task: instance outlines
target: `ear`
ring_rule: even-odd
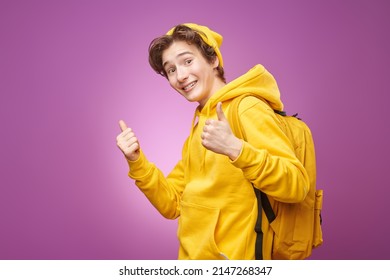
[[[217,68],[219,65],[219,60],[218,56],[215,56],[215,58],[212,64],[213,68]]]

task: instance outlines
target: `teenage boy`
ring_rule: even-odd
[[[152,163],[147,160],[134,131],[121,120],[119,124],[122,131],[117,138],[117,145],[126,157],[130,169],[129,175],[158,211],[168,219],[178,219],[179,259],[255,259],[255,249],[256,233],[254,229],[258,213],[257,203],[253,186],[267,194],[272,205],[277,201],[294,203],[303,201],[309,189],[309,180],[306,171],[294,154],[293,148],[288,139],[279,127],[272,109],[278,110],[283,109],[277,84],[272,75],[261,65],[256,65],[245,74],[229,83],[225,81],[222,56],[219,48],[222,42],[222,36],[207,27],[195,24],[182,24],[173,28],[165,35],[153,40],[149,48],[149,62],[152,68],[167,79],[172,88],[189,101],[199,103],[193,118],[192,130],[183,147],[182,157],[167,177]],[[238,108],[238,113],[248,141],[240,139],[234,135],[226,117],[231,102],[234,98],[247,93],[254,95],[243,99]],[[271,259],[273,232],[264,216],[262,225],[263,239],[263,259]],[[266,99],[273,109],[262,100]]]

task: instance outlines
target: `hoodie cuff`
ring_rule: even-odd
[[[153,164],[148,161],[141,149],[140,151],[140,155],[138,159],[134,161],[127,160],[129,168],[129,172],[128,174],[130,178],[134,179],[138,179],[146,176],[149,172],[153,165]]]
[[[246,141],[243,141],[243,146],[241,152],[237,158],[233,161],[230,162],[236,167],[239,168],[249,177],[251,177],[251,174],[255,174],[262,165],[266,156],[265,154],[266,150],[260,150],[256,149]]]

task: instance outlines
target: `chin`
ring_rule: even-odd
[[[193,102],[197,102],[198,100],[197,96],[190,93],[182,93],[182,94],[188,101]]]
[[[197,102],[198,102],[198,100],[190,98],[186,98],[186,100],[192,103]]]

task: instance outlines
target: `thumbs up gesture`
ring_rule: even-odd
[[[122,132],[118,135],[116,139],[117,141],[117,145],[119,148],[123,153],[128,160],[133,161],[137,160],[139,158],[140,154],[140,146],[138,140],[135,135],[135,134],[130,127],[129,129],[126,124],[123,120],[120,120],[119,123],[120,128]]]
[[[228,121],[223,111],[221,102],[219,102],[216,109],[218,120],[210,119],[206,120],[201,136],[202,140],[202,145],[207,149],[219,154],[227,155],[231,160],[235,160],[241,152],[242,145],[242,141],[233,134]]]

